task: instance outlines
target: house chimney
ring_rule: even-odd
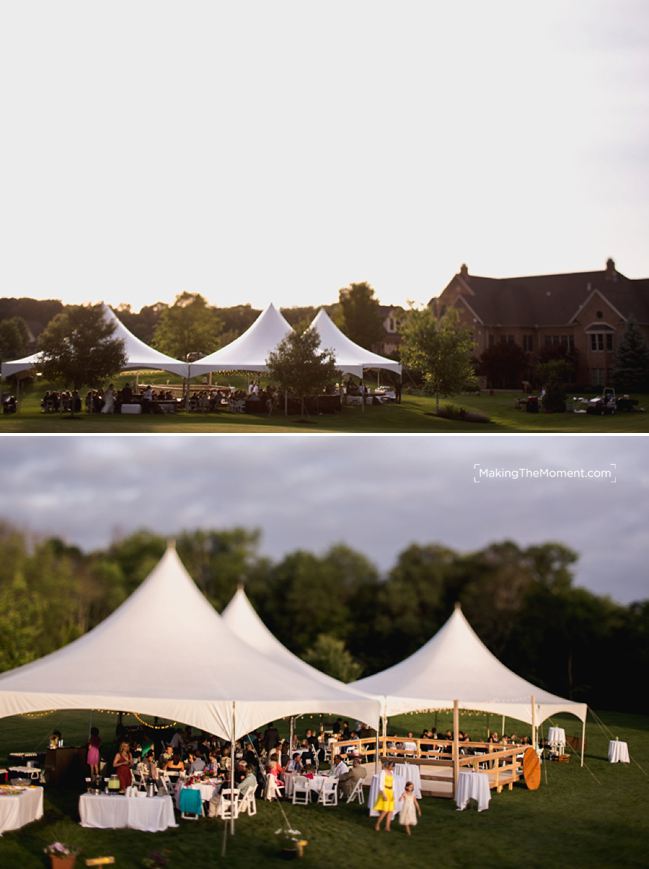
[[[617,281],[617,274],[614,261],[612,258],[608,258],[606,264],[606,268],[605,279],[609,281]]]
[[[461,277],[466,278],[468,277],[468,269],[467,264],[463,263],[460,268],[460,273]]]

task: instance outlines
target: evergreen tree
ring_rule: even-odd
[[[628,393],[636,391],[643,392],[649,390],[649,347],[635,319],[629,318],[625,332],[620,342],[616,356],[613,374],[614,387],[619,391]]]

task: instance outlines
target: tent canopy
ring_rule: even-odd
[[[569,712],[584,722],[587,712],[587,705],[562,698],[541,689],[512,672],[490,652],[470,626],[460,609],[456,607],[454,612],[442,628],[419,650],[401,662],[381,672],[357,681],[353,686],[367,693],[384,698],[384,713],[388,716],[420,710],[451,707],[456,699],[463,708],[505,715],[527,723],[539,725],[547,718],[559,712]],[[532,716],[532,696],[535,704],[534,722]]]
[[[334,323],[325,310],[321,309],[309,326],[319,334],[321,348],[330,350],[334,353],[337,367],[340,371],[362,377],[364,369],[384,369],[401,374],[402,367],[400,363],[386,358],[365,349],[348,338]]]
[[[188,364],[177,360],[151,347],[130,332],[107,305],[102,304],[105,321],[114,323],[115,328],[112,337],[122,340],[124,344],[124,351],[127,358],[122,370],[150,369],[167,371],[184,377],[188,376]],[[2,376],[6,377],[38,365],[41,359],[41,353],[36,353],[23,359],[2,363]]]
[[[266,626],[254,609],[242,587],[240,587],[222,613],[223,620],[234,633],[268,659],[326,685],[334,687],[342,691],[352,691],[348,686],[308,664],[290,651],[280,642]]]
[[[202,374],[212,371],[240,371],[261,372],[266,371],[266,361],[269,355],[287,335],[293,332],[292,328],[280,312],[270,303],[245,332],[229,344],[209,355],[191,364],[191,375]]]
[[[186,723],[229,739],[234,727],[236,739],[269,720],[304,713],[339,713],[378,724],[379,704],[347,687],[339,690],[268,659],[231,632],[188,575],[172,546],[137,590],[101,624],[67,646],[33,662],[0,675],[0,717],[52,709],[78,709],[99,708],[137,712]]]

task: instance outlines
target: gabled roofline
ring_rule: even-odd
[[[628,318],[623,315],[600,290],[596,288],[590,294],[582,304],[578,308],[574,314],[570,318],[567,322],[570,324],[577,318],[579,314],[595,295],[599,295],[602,300],[610,307],[613,312],[626,322]]]

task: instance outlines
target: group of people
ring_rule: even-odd
[[[46,391],[41,401],[41,409],[43,413],[77,413],[81,412],[82,403],[78,390],[53,391]]]

